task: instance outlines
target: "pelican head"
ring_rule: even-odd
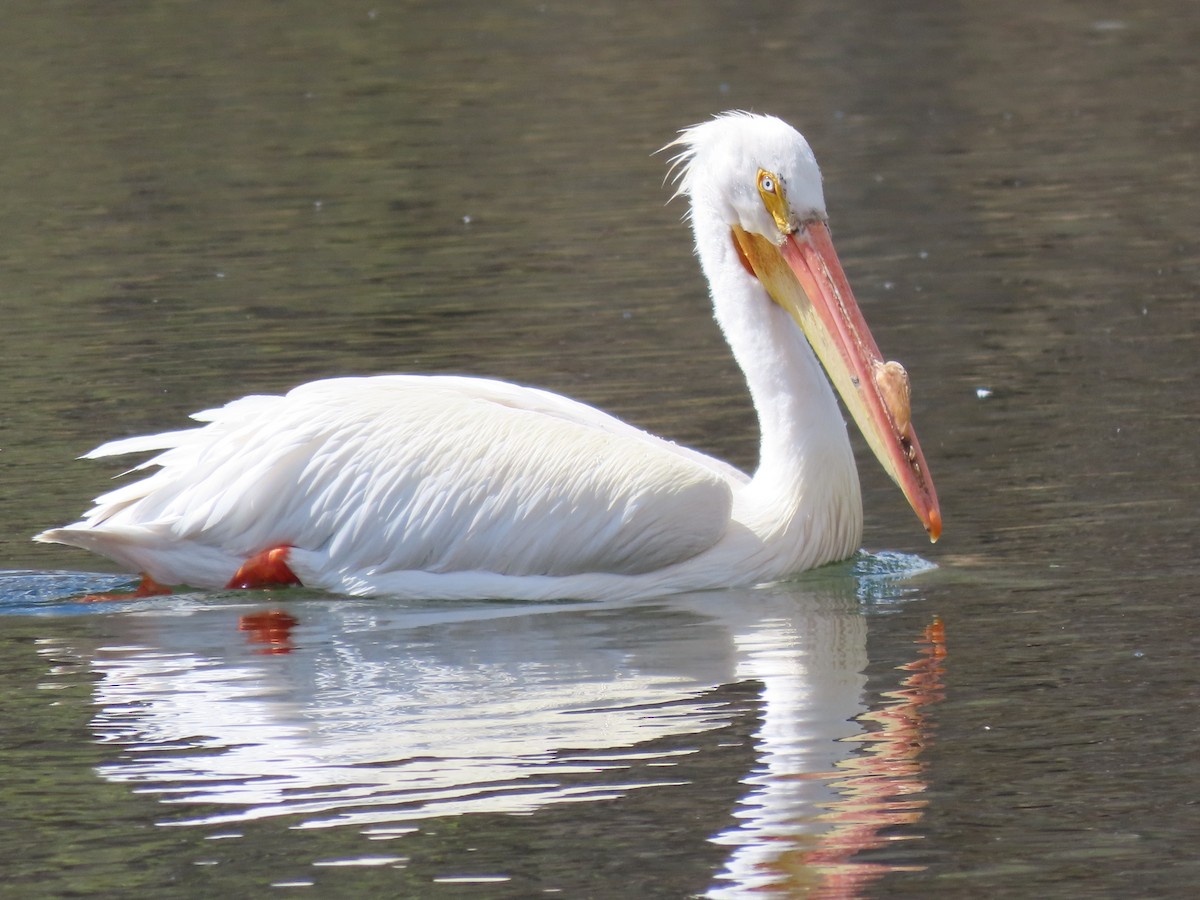
[[[941,531],[941,518],[936,494],[911,419],[909,378],[901,364],[883,359],[858,306],[831,241],[819,167],[805,138],[788,124],[773,117],[734,111],[684,130],[671,146],[681,150],[673,160],[680,194],[690,197],[690,213],[702,262],[735,253],[744,273],[731,264],[735,278],[754,278],[772,301],[786,311],[803,332],[877,459],[903,492],[931,538],[936,541]],[[726,275],[714,271],[708,274],[713,284]]]

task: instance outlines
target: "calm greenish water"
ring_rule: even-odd
[[[963,896],[1060,898],[1192,895],[1196,881],[1197,544],[1199,500],[1195,200],[1200,186],[1200,14],[1182,0],[1122,9],[1072,4],[699,3],[695,4],[87,4],[71,1],[8,9],[0,36],[0,197],[0,367],[0,792],[0,891],[23,897],[378,896],[424,897]],[[946,536],[932,548],[893,485],[862,455],[868,555],[787,585],[626,605],[405,604],[335,600],[309,593],[189,595],[95,608],[68,599],[122,581],[101,559],[28,543],[31,533],[75,518],[120,468],[73,459],[106,438],[179,427],[191,411],[326,375],[404,371],[480,373],[555,389],[749,468],[757,443],[749,402],[714,324],[658,148],[679,128],[734,106],[779,114],[805,131],[821,162],[838,250],[881,347],[913,375],[915,417],[941,496]]]

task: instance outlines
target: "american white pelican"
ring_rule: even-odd
[[[193,416],[202,427],[108,442],[86,457],[162,451],[136,468],[158,467],[154,473],[99,497],[81,521],[35,537],[92,550],[144,575],[142,593],[177,584],[213,588],[295,583],[347,594],[430,598],[625,598],[772,581],[853,554],[862,538],[861,496],[851,445],[820,360],[874,452],[936,541],[942,527],[938,503],[910,418],[908,377],[899,363],[884,362],[862,317],[831,243],[819,169],[804,137],[776,117],[731,112],[683,131],[672,144],[679,194],[688,197],[697,254],[710,285],[714,314],[746,378],[761,426],[760,465],[752,478],[718,460],[641,431],[589,406],[540,390],[472,377],[400,375],[323,380],[302,385],[283,396],[249,396]]]

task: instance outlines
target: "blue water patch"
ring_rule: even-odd
[[[852,570],[857,582],[857,594],[860,602],[882,611],[903,602],[919,592],[919,584],[907,583],[916,576],[937,569],[936,565],[920,556],[892,551],[882,551],[874,553],[862,550],[851,560]]]
[[[862,550],[847,560],[821,567],[795,577],[795,582],[802,584],[817,584],[831,580],[840,582],[853,581],[854,591],[860,603],[876,611],[885,612],[910,599],[920,591],[920,585],[911,581],[917,576],[937,569],[937,565],[917,555],[888,551],[872,552]]]
[[[90,594],[134,589],[139,579],[125,575],[60,571],[11,570],[0,572],[0,615],[78,615],[110,610],[125,603],[83,603],[78,598]]]
[[[891,551],[880,551],[874,553],[861,549],[850,561],[854,575],[861,579],[873,580],[884,579],[906,579],[937,568],[936,564],[917,555]]]

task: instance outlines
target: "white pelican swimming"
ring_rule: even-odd
[[[632,427],[596,409],[545,391],[474,377],[400,375],[322,380],[303,385],[282,396],[249,396],[193,416],[202,427],[108,442],[86,457],[162,451],[136,468],[158,467],[152,474],[99,497],[80,522],[40,533],[34,540],[85,547],[143,574],[143,594],[169,584],[213,588],[295,583],[345,594],[420,598],[611,599],[768,582],[853,554],[861,540],[862,514],[858,478],[846,428],[818,357],[874,452],[936,541],[942,527],[938,503],[910,418],[908,378],[900,364],[882,361],[831,244],[819,169],[804,137],[776,117],[729,112],[683,131],[673,145],[679,194],[688,197],[697,255],[710,285],[714,314],[748,383],[761,428],[760,464],[754,475]]]

